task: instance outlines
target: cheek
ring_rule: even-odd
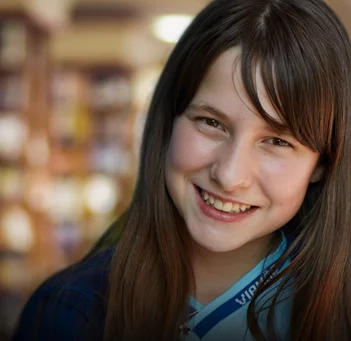
[[[204,138],[191,127],[180,122],[175,125],[172,135],[167,155],[167,168],[176,171],[185,173],[195,171],[204,167],[210,162],[213,146],[208,140]]]
[[[296,160],[278,160],[280,161],[268,164],[264,169],[261,181],[266,184],[264,186],[266,193],[274,203],[280,206],[289,207],[292,212],[296,212],[300,207],[305,196],[311,174],[314,168],[315,162],[310,160],[301,160],[301,162],[296,162]]]

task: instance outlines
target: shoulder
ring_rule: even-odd
[[[54,335],[56,340],[73,340],[77,341],[82,340],[87,340],[86,334],[89,333],[89,339],[95,340],[101,338],[105,316],[106,302],[106,294],[107,290],[110,265],[114,249],[109,249],[93,257],[80,262],[56,274],[43,283],[34,293],[27,303],[20,318],[14,340],[16,341],[29,340],[44,340],[51,339]]]
[[[52,292],[58,294],[62,291],[73,291],[87,297],[92,297],[95,293],[103,291],[103,290],[107,283],[110,269],[110,265],[114,251],[114,247],[99,253],[94,256],[79,262],[57,273],[42,284],[37,290],[43,293]]]

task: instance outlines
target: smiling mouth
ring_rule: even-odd
[[[254,208],[256,208],[256,206],[252,206],[244,204],[235,203],[223,201],[217,198],[215,198],[204,190],[197,186],[197,190],[198,190],[203,201],[209,206],[211,206],[217,210],[223,212],[232,214],[236,214],[249,211],[250,210]]]

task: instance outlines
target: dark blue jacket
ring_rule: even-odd
[[[110,249],[98,254],[87,261],[83,261],[64,270],[53,276],[37,289],[28,302],[25,307],[20,318],[14,337],[13,341],[101,341],[103,337],[104,324],[106,313],[106,295],[109,273],[109,267],[114,249]]]
[[[103,337],[104,326],[106,314],[106,303],[110,265],[114,249],[111,248],[56,274],[39,287],[27,303],[20,318],[19,323],[13,341],[101,341]],[[291,235],[287,235],[288,245],[292,243],[293,239]]]

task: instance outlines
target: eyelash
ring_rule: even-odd
[[[222,128],[221,130],[225,131],[225,128],[215,119],[208,117],[196,117],[196,120],[201,122],[210,127],[216,129],[219,127],[217,126],[221,126]],[[278,144],[273,143],[269,143],[271,144],[278,147],[282,148],[286,148],[289,147],[293,148],[293,145],[286,141],[280,138],[276,137],[272,137],[264,141],[276,141],[277,143]]]

